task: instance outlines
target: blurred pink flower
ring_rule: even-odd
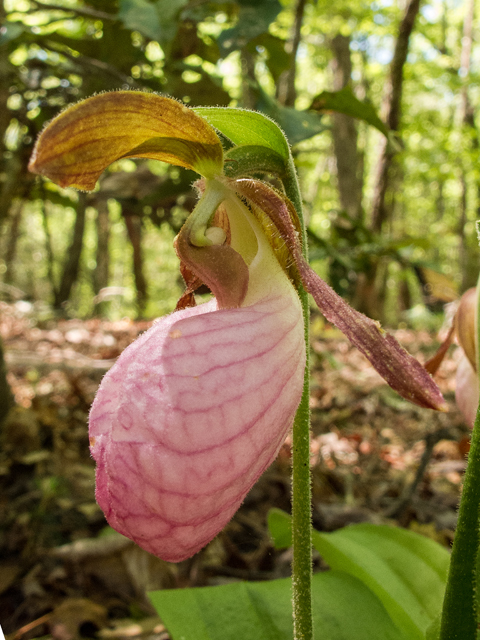
[[[455,396],[457,405],[463,414],[467,423],[473,428],[479,402],[479,381],[477,375],[465,354],[459,362],[456,377],[456,385]]]
[[[455,394],[457,406],[463,414],[467,423],[473,427],[479,402],[479,381],[477,372],[476,321],[476,315],[477,297],[476,288],[471,288],[462,295],[451,327],[448,334],[435,355],[425,365],[427,370],[433,375],[437,371],[455,336],[463,352],[457,368]]]
[[[477,371],[476,332],[476,323],[475,319],[477,299],[476,288],[472,288],[463,294],[455,318],[455,328],[458,341],[464,352],[463,356],[458,365],[456,379],[456,390],[455,394],[457,405],[462,412],[467,422],[473,427],[479,402],[479,383]]]

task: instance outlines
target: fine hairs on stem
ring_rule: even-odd
[[[292,575],[294,640],[313,640],[312,596],[311,592],[312,576],[311,511],[310,445],[310,421],[309,398],[310,383],[309,376],[309,309],[307,292],[300,286],[299,293],[304,315],[306,350],[307,355],[302,399],[296,414],[293,430],[292,465],[292,520],[293,554]],[[298,182],[291,154],[285,183],[286,193],[296,208],[302,228],[302,242],[304,257],[308,259],[305,227]]]

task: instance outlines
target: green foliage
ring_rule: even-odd
[[[203,108],[196,108],[195,111],[206,119],[210,124],[218,129],[236,145],[248,145],[264,147],[280,155],[286,163],[289,157],[289,148],[286,139],[276,123],[259,113],[246,111],[239,109]]]
[[[269,26],[275,19],[281,10],[282,7],[278,0],[239,0],[237,4],[237,20],[234,27],[224,30],[221,34],[218,40],[223,56],[227,55],[233,50],[240,49],[255,38],[265,33],[268,33]]]
[[[474,222],[478,205],[478,135],[473,114],[471,126],[459,127],[458,104],[464,81],[459,73],[463,14],[448,5],[428,4],[421,8],[404,72],[405,81],[400,136],[404,150],[397,154],[398,177],[387,202],[392,222],[381,238],[366,238],[359,227],[369,228],[370,187],[376,163],[379,132],[388,133],[378,115],[385,88],[385,80],[402,9],[396,5],[353,5],[349,3],[307,3],[297,58],[296,109],[281,105],[275,91],[292,63],[287,44],[292,35],[293,4],[270,0],[212,0],[200,3],[187,0],[90,0],[80,3],[73,1],[54,8],[7,1],[0,37],[0,86],[9,89],[1,94],[1,134],[6,146],[0,150],[0,227],[6,242],[13,199],[37,199],[26,165],[33,141],[45,123],[64,107],[95,92],[128,87],[167,93],[194,105],[211,106],[242,105],[248,91],[251,106],[274,119],[294,146],[295,161],[300,171],[305,210],[316,238],[315,250],[337,291],[351,297],[358,274],[368,272],[370,251],[383,262],[392,294],[404,281],[395,267],[426,263],[464,287],[472,285],[478,259]],[[338,222],[343,215],[339,202],[330,124],[331,112],[346,114],[357,120],[358,147],[364,186],[363,217],[347,237]],[[340,91],[332,91],[332,39],[338,34],[349,35],[352,72],[350,85]],[[145,220],[170,222],[170,208],[182,208],[190,187],[178,190],[174,203],[166,180],[158,190],[158,202],[170,198],[167,213],[142,199],[133,206],[146,211]],[[474,114],[478,105],[478,67],[474,48],[470,70],[469,100]],[[227,134],[235,144],[263,145],[249,130]],[[409,278],[410,299],[420,303],[419,284]],[[396,248],[406,238],[412,240],[408,255],[402,250],[401,263]],[[391,295],[389,320],[398,321],[396,297]],[[247,55],[253,68],[247,73],[241,64]],[[459,221],[463,199],[466,207],[464,223]],[[278,157],[270,162],[278,175]],[[47,191],[47,199],[59,197]]]
[[[14,40],[24,33],[24,29],[23,25],[16,23],[6,23],[2,29],[2,31],[0,34],[0,46],[7,44],[9,42]]]
[[[433,639],[442,602],[449,559],[449,552],[437,543],[418,534],[395,527],[362,524],[350,526],[332,533],[313,532],[313,544],[332,570],[314,575],[312,587],[315,636],[324,640],[396,639],[423,640],[428,633]],[[150,598],[174,640],[233,640],[241,636],[243,640],[286,640],[292,638],[291,607],[291,580],[285,579],[261,583],[236,583],[218,587],[160,591],[150,594]],[[291,517],[275,508],[269,512],[268,525],[277,549],[291,546]]]
[[[127,29],[139,31],[143,35],[153,40],[161,41],[165,39],[165,34],[160,23],[160,17],[156,6],[146,0],[120,0],[118,16]]]
[[[322,120],[322,116],[312,111],[302,111],[289,107],[284,107],[271,97],[259,85],[253,90],[257,97],[255,107],[276,121],[285,133],[288,140],[291,145],[295,145],[320,133],[326,129],[326,127]]]
[[[234,583],[222,586],[191,589],[163,590],[151,593],[150,599],[164,622],[173,640],[275,640],[292,640],[291,579],[282,579],[261,583]],[[378,598],[356,578],[338,571],[315,574],[312,586],[314,624],[315,637],[325,640],[402,640],[403,636],[392,622]]]
[[[388,129],[378,116],[375,107],[370,103],[362,102],[355,97],[350,87],[348,86],[341,90],[336,92],[323,91],[320,95],[315,97],[310,108],[320,112],[335,112],[344,114],[363,121],[373,126],[386,136],[388,136]]]
[[[258,51],[263,49],[266,54],[265,63],[271,75],[274,82],[278,82],[282,72],[289,68],[290,62],[290,57],[285,48],[285,40],[273,35],[269,31],[265,31],[258,36],[254,38],[247,44],[246,48],[249,53],[254,56],[258,55]]]
[[[377,596],[397,626],[407,638],[421,640],[441,609],[449,560],[449,552],[437,543],[418,534],[394,527],[361,524],[347,527],[333,533],[313,532],[313,545],[333,570],[343,571],[357,578]],[[269,527],[277,549],[287,546],[291,539],[291,528],[290,517],[282,511],[272,510],[269,515]]]
[[[272,173],[282,177],[286,174],[286,163],[284,158],[275,152],[263,146],[257,145],[241,145],[230,149],[225,155],[225,174],[230,177],[235,177],[245,175],[251,175],[257,172],[264,173]]]

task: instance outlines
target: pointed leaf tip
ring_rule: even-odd
[[[38,138],[29,166],[30,171],[44,175],[61,186],[72,186],[86,190],[92,190],[102,172],[113,162],[122,158],[152,158],[194,170],[207,177],[221,173],[223,165],[223,150],[215,130],[201,117],[191,109],[173,99],[156,94],[134,91],[120,91],[96,95],[68,108],[48,124]]]

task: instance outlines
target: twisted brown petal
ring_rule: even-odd
[[[377,371],[395,391],[408,400],[420,406],[440,410],[446,410],[447,406],[439,389],[429,374],[419,362],[404,350],[394,337],[385,332],[379,324],[350,307],[334,290],[317,275],[303,257],[298,234],[293,223],[294,217],[293,205],[283,196],[261,182],[252,180],[239,180],[231,185],[241,197],[246,198],[253,208],[257,207],[270,217],[287,244],[297,267],[304,287],[312,295],[325,318],[343,332],[349,339],[366,357]]]

